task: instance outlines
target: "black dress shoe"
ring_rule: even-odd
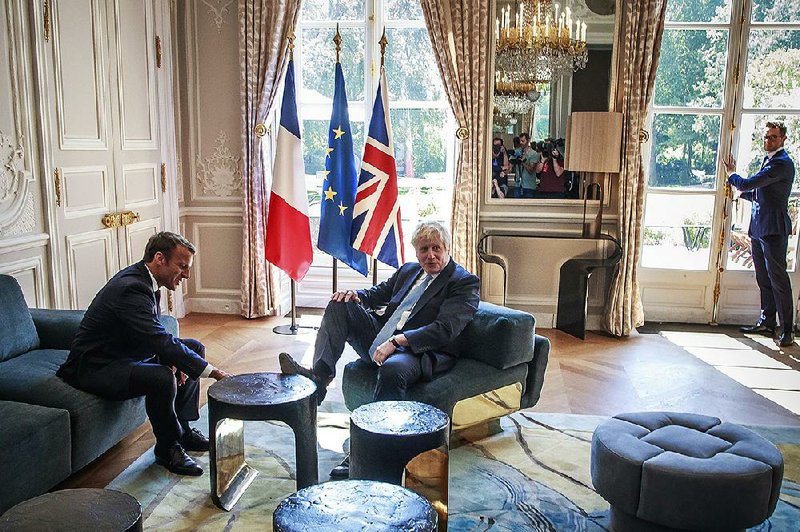
[[[343,479],[349,477],[349,467],[350,465],[349,454],[347,454],[340,464],[336,466],[332,469],[330,473],[330,477],[336,479]]]
[[[282,373],[288,375],[292,375],[296,374],[301,375],[310,379],[316,384],[317,388],[316,394],[317,404],[320,405],[326,396],[327,391],[327,387],[330,381],[324,382],[309,369],[301,365],[291,357],[288,353],[283,352],[279,354],[279,363]]]
[[[196,428],[191,428],[185,431],[179,442],[182,448],[186,451],[201,452],[205,452],[209,451],[210,444],[208,439]]]
[[[203,474],[203,469],[190,457],[189,457],[179,443],[175,443],[162,453],[158,451],[155,452],[155,459],[156,463],[163,466],[171,472],[179,475],[200,476]]]
[[[773,336],[775,332],[775,326],[765,324],[763,320],[759,320],[755,325],[749,326],[744,326],[739,329],[741,333],[760,334]]]
[[[780,347],[788,347],[794,345],[794,336],[792,330],[788,331],[784,331],[781,335],[777,342]]]

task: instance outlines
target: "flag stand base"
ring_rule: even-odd
[[[304,332],[310,332],[301,330],[302,329],[309,329],[313,330],[318,329],[317,327],[307,326],[301,326],[296,324],[288,325],[280,325],[273,328],[273,332],[277,334],[284,335],[295,335],[300,334]]]

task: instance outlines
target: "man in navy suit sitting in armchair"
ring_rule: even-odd
[[[436,222],[423,222],[413,231],[412,240],[418,262],[404,264],[387,280],[368,289],[340,291],[333,294],[324,314],[316,340],[312,370],[301,366],[284,352],[279,357],[282,373],[301,374],[314,380],[318,387],[318,401],[322,402],[328,385],[334,378],[336,365],[344,349],[345,342],[349,343],[362,359],[378,366],[378,378],[374,394],[374,400],[402,400],[407,389],[419,380],[427,380],[454,367],[457,355],[453,342],[474,316],[479,302],[479,279],[452,260],[449,254],[451,239],[448,229]],[[348,464],[344,462],[332,471],[332,476],[348,476]],[[386,308],[381,315],[375,311]]]
[[[784,148],[787,129],[783,122],[767,122],[763,145],[766,153],[761,169],[754,176],[742,177],[736,173],[736,162],[730,154],[723,161],[728,173],[728,182],[742,192],[741,197],[752,202],[749,232],[753,261],[757,284],[760,290],[761,316],[755,325],[740,328],[741,332],[774,334],[776,326],[776,312],[782,329],[778,342],[781,347],[793,345],[793,301],[790,279],[786,271],[787,265],[786,257],[789,236],[792,232],[792,225],[788,212],[788,202],[795,174],[794,163]]]
[[[220,380],[228,375],[205,361],[205,348],[198,340],[176,338],[160,324],[159,287],[176,290],[183,279],[188,279],[196,248],[180,235],[162,231],[149,239],[142,260],[118,272],[97,294],[86,312],[71,346],[69,357],[56,373],[72,386],[108,399],[119,400],[145,396],[145,408],[156,438],[155,461],[176,474],[198,476],[204,472],[185,451],[209,451],[209,440],[201,433],[187,424],[199,418],[199,377],[208,377]]]

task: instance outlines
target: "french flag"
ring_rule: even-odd
[[[280,124],[278,130],[276,155],[273,170],[273,177],[266,231],[265,259],[287,273],[296,283],[303,279],[310,267],[313,257],[305,180],[305,173],[298,116],[296,102],[293,60],[290,59],[286,75],[282,102]]]

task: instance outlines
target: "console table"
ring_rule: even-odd
[[[503,305],[506,305],[508,270],[508,265],[505,258],[487,251],[488,242],[493,238],[512,238],[599,241],[605,241],[613,246],[613,251],[605,253],[600,257],[576,257],[567,260],[560,268],[556,328],[581,339],[585,339],[585,328],[587,305],[588,279],[596,269],[614,267],[621,260],[622,250],[618,240],[610,235],[584,236],[578,233],[538,233],[531,230],[485,230],[478,241],[477,250],[480,257],[484,262],[499,265],[503,272]]]

